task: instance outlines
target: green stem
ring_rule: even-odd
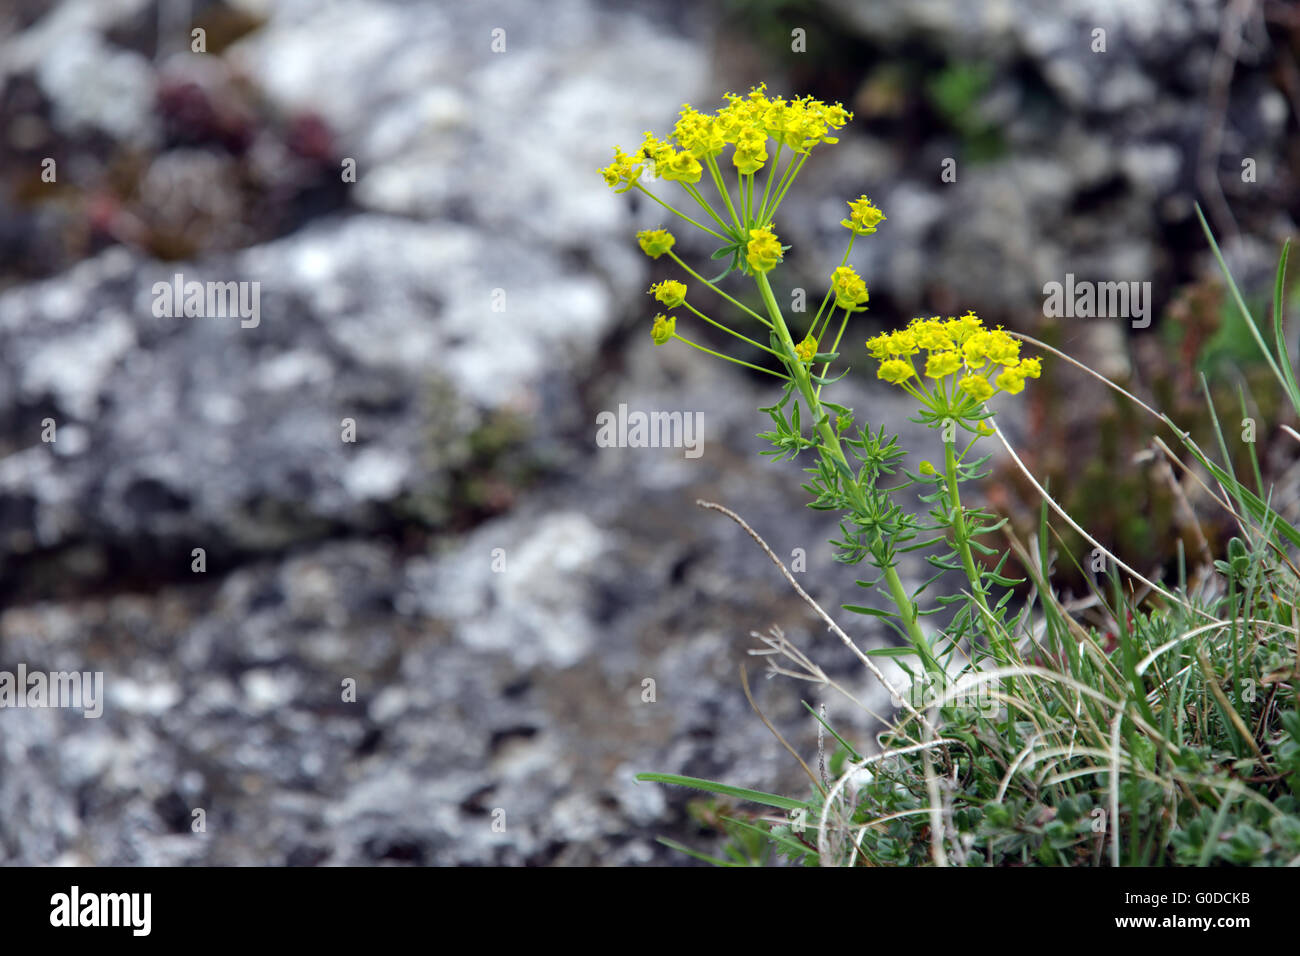
[[[779,164],[783,143],[779,142],[776,151],[769,167],[769,172],[765,189],[760,209],[761,225],[766,224],[766,216],[764,215],[771,190],[776,168]]]
[[[969,535],[959,491],[958,469],[955,452],[955,441],[944,443],[945,451],[946,478],[950,504],[953,514],[953,532],[956,546],[975,599],[983,616],[991,638],[996,638],[996,621],[987,603],[985,586],[976,568],[969,544]],[[1000,658],[1000,663],[1007,664],[1013,663],[998,637],[994,642]]]
[[[683,305],[700,318],[719,329],[739,339],[780,359],[782,356],[771,348],[745,336],[721,323],[714,320],[693,307],[690,303],[684,301]]]
[[[634,184],[638,190],[671,212],[706,232],[725,242],[731,242],[730,238],[716,232],[657,197],[638,182]]]
[[[692,269],[672,251],[668,250],[667,254],[682,268],[695,279],[711,289],[720,296],[728,301],[757,320],[767,328],[771,328],[769,321],[717,287],[714,283],[704,278]]]
[[[752,364],[718,352],[673,333],[673,338],[714,357],[777,377],[783,380],[788,380],[787,376],[775,371]]]
[[[728,235],[732,229],[731,225],[724,221],[702,195],[694,184],[681,181],[680,185],[697,203]]]
[[[728,188],[726,186],[713,156],[707,154],[706,161],[716,186],[725,203],[738,231],[743,230],[743,225],[732,203]]]
[[[796,386],[803,397],[822,440],[821,451],[852,471],[837,434],[824,414],[816,391],[812,386],[807,367],[793,358],[794,344],[765,273],[759,272],[755,278],[777,335],[792,357],[788,362]],[[913,607],[894,565],[884,567],[884,578],[891,597],[895,603],[909,639],[928,671],[942,677],[945,673],[929,646],[917,623]],[[868,513],[870,509],[860,486],[855,482],[843,482],[851,497],[853,506],[862,514]]]
[[[809,154],[806,153],[799,157],[797,163],[792,160],[786,175],[783,179],[773,200],[771,208],[765,212],[765,221],[773,219],[785,195]]]
[[[816,332],[820,318],[833,293],[834,288],[833,283],[829,286],[816,315],[812,326],[815,337],[821,338]],[[856,237],[856,233],[851,233],[849,242],[839,267],[846,265]],[[827,325],[829,325],[830,318],[828,315]]]
[[[850,315],[849,311],[845,309],[845,314],[842,320],[838,333],[832,346],[828,351],[834,354],[838,349],[839,345],[847,325]],[[830,363],[828,360],[823,366],[819,377],[824,379],[828,373],[830,367]],[[827,326],[833,316],[834,309],[828,315]],[[817,385],[817,395],[820,396],[822,385]]]

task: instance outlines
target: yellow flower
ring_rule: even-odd
[[[885,360],[888,356],[888,334],[880,334],[866,341],[866,346],[871,357],[878,360]]]
[[[889,334],[887,347],[890,355],[905,356],[915,354],[920,350],[913,332],[905,329],[893,332]]]
[[[638,153],[639,158],[651,161],[654,165],[654,174],[661,178],[676,152],[670,144],[660,140],[647,130],[644,134],[644,141]]]
[[[674,280],[665,280],[651,286],[650,291],[660,303],[670,310],[681,305],[685,299],[687,288],[684,283]]]
[[[982,330],[982,322],[973,311],[969,311],[960,318],[946,320],[945,327],[955,343],[960,347],[974,333]]]
[[[1017,394],[1023,390],[1025,375],[1016,367],[1007,367],[997,376],[996,385],[1002,390],[1010,394]]]
[[[986,364],[989,339],[989,332],[982,330],[978,330],[970,333],[962,344],[963,356],[967,367],[973,370],[978,370]]]
[[[933,353],[929,358],[926,365],[926,375],[931,378],[940,379],[952,374],[961,367],[962,361],[959,353],[954,350]]]
[[[1042,361],[1038,358],[1019,358],[1020,341],[1000,328],[989,331],[972,310],[959,318],[914,318],[905,329],[875,336],[867,341],[866,346],[871,356],[881,362],[880,377],[893,382],[901,382],[910,376],[903,374],[904,368],[915,374],[907,357],[925,349],[929,354],[924,373],[928,378],[941,379],[960,372],[964,366],[967,373],[957,382],[957,389],[981,403],[1000,390],[1012,394],[1022,392],[1025,379],[1040,377]],[[943,394],[934,390],[930,397],[937,403],[943,401]]]
[[[702,166],[696,158],[690,152],[682,151],[675,153],[662,169],[657,166],[657,173],[663,180],[693,183],[698,182],[702,175]]]
[[[641,172],[644,159],[630,156],[624,153],[618,146],[614,148],[614,161],[608,166],[600,170],[606,184],[612,188],[621,186],[616,192],[626,192],[634,185]]]
[[[631,156],[616,148],[614,162],[599,170],[609,186],[625,192],[632,187],[647,166],[661,180],[697,183],[702,175],[700,161],[719,155],[727,144],[735,144],[733,163],[741,175],[753,175],[769,160],[767,142],[770,135],[782,146],[806,155],[816,144],[837,142],[830,133],[846,125],[854,116],[839,103],[829,105],[811,96],[792,99],[768,96],[764,84],[751,88],[746,96],[724,93],[725,105],[710,115],[684,103],[669,139],[660,139],[648,131],[640,148]],[[844,223],[856,231],[871,232],[884,216],[866,198],[850,203],[852,217]]]
[[[915,337],[918,346],[930,351],[939,351],[951,349],[956,346],[945,324],[936,317],[928,320],[916,319],[911,323],[910,328]]]
[[[866,303],[869,297],[865,283],[851,266],[842,266],[835,270],[832,277],[832,287],[836,296],[835,306],[850,311],[860,311],[866,308]]]
[[[862,195],[858,200],[847,201],[850,208],[850,217],[841,221],[841,225],[858,235],[874,233],[879,223],[887,218],[879,208],[875,207],[866,195]]]
[[[812,101],[820,107],[821,118],[830,128],[839,129],[853,119],[853,114],[847,111],[838,103],[828,106],[817,101]]]
[[[806,364],[811,363],[817,352],[818,342],[809,334],[800,344],[795,347],[795,351],[800,360]]]
[[[923,460],[919,463],[918,470],[922,475],[928,476],[932,476],[936,474],[936,470],[933,464],[927,460]]]
[[[985,353],[992,362],[1008,366],[1014,366],[1019,360],[1020,343],[999,328],[989,333],[985,348]]]
[[[651,333],[655,345],[662,345],[669,341],[675,334],[675,316],[666,316],[661,313],[654,317]]]
[[[795,110],[782,98],[778,98],[768,101],[762,112],[762,123],[764,131],[778,141],[784,141],[786,134],[796,119]]]
[[[958,387],[965,393],[978,401],[986,401],[994,392],[993,388],[985,377],[977,375],[968,375],[959,380]]]
[[[697,111],[686,103],[682,110],[674,131],[674,137],[682,148],[698,159],[707,156],[715,156],[723,150],[727,142],[723,135],[716,118]]]
[[[652,258],[656,259],[671,249],[675,243],[675,238],[671,233],[663,229],[644,230],[637,233],[637,239],[643,252]]]
[[[910,363],[895,358],[882,363],[878,371],[878,377],[892,384],[900,384],[916,374]]]
[[[768,158],[766,150],[766,136],[763,131],[751,128],[746,128],[738,134],[733,157],[733,163],[741,174],[748,175],[760,170]]]
[[[776,266],[783,258],[783,252],[779,241],[769,225],[762,228],[750,230],[750,240],[747,246],[747,261],[753,270],[760,273],[766,273]]]
[[[787,124],[787,128],[781,139],[782,143],[798,153],[806,153],[819,143],[825,141],[835,142],[826,135],[827,128],[825,123],[815,111],[808,108],[803,101],[797,101],[792,111],[792,116]]]
[[[754,114],[756,107],[751,100],[728,93],[724,95],[729,104],[717,112],[719,130],[727,143],[735,143],[743,132],[754,128]]]

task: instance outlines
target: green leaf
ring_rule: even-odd
[[[1300,533],[1289,523],[1282,519],[1262,500],[1217,464],[1208,459],[1165,414],[1164,420],[1178,434],[1189,451],[1199,462],[1211,472],[1218,481],[1237,493],[1252,516],[1262,522],[1267,518],[1275,520],[1278,531],[1294,545],[1300,548]]]
[[[1275,280],[1273,320],[1275,338],[1279,361],[1286,380],[1286,385],[1294,407],[1300,414],[1300,389],[1290,361],[1289,351],[1286,344],[1284,320],[1284,298],[1285,276],[1289,253],[1290,240],[1286,239],[1280,257]]]
[[[886,648],[878,648],[865,650],[865,654],[869,656],[875,656],[897,658],[916,656],[917,652],[914,648],[908,647],[888,647]]]
[[[1288,383],[1272,353],[1262,338],[1256,323],[1245,303],[1198,203],[1195,209],[1214,256],[1220,267],[1232,297],[1247,327],[1272,371],[1284,389],[1289,389]]]
[[[850,371],[851,367],[847,367],[841,373],[833,378],[828,378],[810,373],[810,380],[819,385],[830,385],[836,383],[846,375]]]
[[[1026,578],[1008,578],[1001,575],[990,572],[985,572],[984,577],[996,584],[1003,587],[1011,587],[1016,586],[1025,582]]]
[[[848,604],[844,604],[840,607],[847,612],[884,618],[889,618],[897,616],[897,612],[893,612],[861,605]]]
[[[729,785],[700,778],[670,774],[654,773],[640,773],[634,778],[639,781],[681,786],[744,800],[784,810],[789,810],[808,807],[807,802],[793,799],[774,794]]]

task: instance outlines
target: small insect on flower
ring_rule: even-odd
[[[626,192],[634,186],[642,171],[644,157],[627,155],[620,148],[614,147],[614,161],[608,166],[600,170],[606,184],[620,193]]]

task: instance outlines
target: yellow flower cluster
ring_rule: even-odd
[[[1036,358],[1020,358],[1020,342],[1001,329],[985,329],[981,320],[972,312],[958,318],[916,318],[905,329],[875,336],[866,343],[869,353],[880,362],[878,377],[893,384],[902,384],[918,374],[910,357],[924,351],[928,354],[923,371],[927,378],[939,380],[960,372],[966,373],[957,383],[957,389],[979,402],[986,400],[998,391],[1016,394],[1023,390],[1025,379],[1040,377],[1041,361]]]
[[[654,344],[662,345],[669,341],[675,334],[675,324],[676,320],[674,316],[666,316],[661,313],[654,316],[651,333]]]
[[[747,246],[747,260],[750,266],[755,272],[766,273],[775,267],[783,259],[783,250],[770,225],[758,229],[750,230],[750,240]]]
[[[725,130],[733,132],[732,142],[739,140],[739,131],[746,128],[760,130],[785,147],[804,154],[821,142],[835,144],[838,140],[829,133],[844,127],[853,117],[839,104],[828,105],[812,96],[789,100],[782,97],[768,98],[763,84],[751,90],[746,97],[726,93],[728,105],[717,112]]]
[[[763,132],[756,129],[748,128],[741,131],[737,140],[733,154],[733,163],[741,175],[751,175],[760,170],[769,158],[766,149],[767,138]]]
[[[638,232],[636,237],[643,252],[652,258],[657,259],[671,249],[675,243],[675,238],[669,231],[662,229],[655,230],[643,230]]]
[[[688,151],[675,149],[671,143],[656,138],[651,132],[647,131],[639,155],[653,163],[655,176],[661,179],[693,183],[698,182],[704,169],[694,154]],[[607,183],[610,178],[606,175]]]
[[[841,225],[849,229],[856,235],[870,234],[875,232],[878,224],[887,218],[879,208],[874,206],[872,202],[865,194],[856,200],[848,201],[850,208],[850,217],[841,221]]]
[[[811,363],[817,352],[818,343],[810,333],[799,345],[795,346],[795,353],[802,362],[806,364]]]
[[[832,276],[832,287],[836,297],[835,306],[851,312],[865,310],[869,295],[864,281],[851,266],[843,266],[836,269]]]
[[[741,174],[754,174],[768,161],[767,140],[771,138],[784,147],[805,155],[819,143],[834,143],[839,140],[830,134],[846,125],[853,116],[838,103],[829,105],[810,96],[790,100],[766,95],[765,84],[751,89],[746,97],[726,93],[727,104],[714,114],[702,113],[685,104],[669,141],[661,140],[648,131],[640,149],[630,156],[615,146],[613,163],[600,170],[607,184],[623,193],[634,186],[646,163],[653,164],[654,174],[661,179],[695,183],[703,174],[700,160],[720,155],[728,144],[734,145],[732,162]]]
[[[615,147],[614,151],[615,155],[614,160],[610,165],[600,170],[607,186],[615,188],[616,192],[626,192],[635,185],[641,173],[644,160],[640,153],[630,156],[622,151],[621,148]]]
[[[679,306],[684,302],[687,290],[686,285],[680,281],[672,280],[665,280],[651,286],[650,291],[660,303],[670,310]]]

